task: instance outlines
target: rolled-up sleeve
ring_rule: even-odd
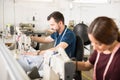
[[[97,55],[97,51],[95,51],[90,55],[89,60],[89,62],[94,65],[96,60]]]

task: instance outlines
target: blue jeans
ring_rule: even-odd
[[[20,55],[18,59],[18,63],[22,66],[26,73],[27,72],[28,72],[32,70],[32,68],[36,66],[39,70],[43,70],[43,64],[44,60],[42,55],[37,56],[27,55]]]

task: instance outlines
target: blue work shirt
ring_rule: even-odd
[[[69,29],[66,27],[62,33],[63,34],[58,35],[60,34],[57,32],[54,33],[50,36],[54,39],[55,43],[55,46],[59,44],[61,42],[65,42],[69,45],[68,46],[65,50],[67,54],[70,58],[73,57],[75,57],[75,48],[76,44],[75,46],[76,42],[76,38],[74,32]]]

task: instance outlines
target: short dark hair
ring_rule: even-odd
[[[119,31],[116,24],[115,23],[112,18],[107,17],[103,16],[99,17],[97,17],[91,24],[88,29],[88,33],[93,35],[96,40],[100,41],[100,42],[108,45],[113,43],[115,40],[119,41]]]
[[[58,11],[54,11],[54,12],[50,14],[47,18],[47,20],[51,20],[49,19],[54,18],[55,20],[55,22],[59,23],[57,22],[62,21],[64,25],[64,18],[63,14]]]

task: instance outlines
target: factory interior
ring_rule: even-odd
[[[18,61],[22,54],[26,60],[24,61],[28,61],[29,65],[33,62],[32,61],[28,59],[24,53],[24,52],[28,53],[33,52],[35,52],[52,48],[56,42],[56,41],[51,42],[46,44],[33,41],[32,42],[31,36],[44,37],[50,36],[53,32],[50,29],[49,24],[47,20],[48,15],[55,11],[59,11],[60,12],[64,15],[64,19],[65,19],[64,23],[67,27],[69,29],[76,34],[81,37],[82,40],[79,47],[80,53],[77,54],[81,57],[82,57],[81,62],[84,62],[88,60],[93,51],[93,48],[89,39],[87,32],[87,30],[93,20],[97,17],[102,16],[106,16],[112,18],[118,27],[119,29],[120,27],[120,0],[0,0],[0,73],[0,80],[94,80],[93,77],[94,70],[92,69],[88,71],[78,71],[78,75],[76,69],[76,64],[73,63],[74,59],[70,58],[66,53],[65,49],[59,48],[54,51],[46,51],[46,53],[43,58],[42,65],[43,63],[43,70],[39,69],[39,65],[37,68],[37,63],[34,64],[34,68],[33,66],[30,71],[25,71],[24,69]],[[73,77],[77,75],[79,79]],[[77,64],[77,59],[75,59],[75,60]],[[73,39],[75,38],[70,38]]]

